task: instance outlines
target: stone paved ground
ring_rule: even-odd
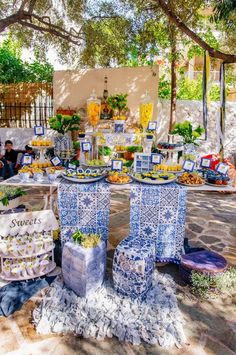
[[[143,355],[174,354],[201,355],[206,354],[227,355],[236,354],[236,294],[229,298],[201,302],[190,294],[188,289],[179,278],[177,265],[168,265],[158,268],[160,272],[170,273],[177,283],[177,294],[180,308],[186,321],[185,330],[190,344],[181,349],[174,348],[169,350],[164,350],[157,346],[143,345],[139,347],[121,343],[115,338],[101,342],[90,339],[84,339],[70,335],[53,335],[43,336],[37,335],[31,322],[31,313],[40,298],[40,294],[34,297],[24,305],[22,309],[8,318],[0,318],[0,354],[13,354],[32,355],[45,354],[70,355],[74,354],[89,355],[126,355]],[[201,246],[215,250],[223,254],[231,264],[236,266],[236,195],[213,193],[204,194],[193,192],[188,194],[188,205],[186,234],[189,238],[190,244]],[[119,191],[112,194],[111,214],[110,227],[108,261],[108,267],[111,267],[114,247],[129,233],[129,202],[127,193]],[[42,201],[32,192],[27,198],[30,196],[30,202],[36,210],[43,206]]]

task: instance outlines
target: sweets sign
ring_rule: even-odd
[[[13,235],[29,233],[48,231],[55,230],[59,228],[59,226],[55,216],[52,210],[43,210],[45,211],[26,212],[16,213],[4,215],[0,215],[0,223],[1,227],[0,234],[1,237],[6,237],[9,235]]]

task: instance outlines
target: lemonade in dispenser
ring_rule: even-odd
[[[153,110],[153,102],[148,94],[147,90],[145,96],[141,99],[139,109],[140,107],[140,123],[144,131],[147,129],[148,125],[148,123],[152,120]]]
[[[89,123],[94,129],[98,123],[100,118],[101,104],[101,100],[97,98],[95,91],[94,89],[90,97],[87,101],[87,111]]]

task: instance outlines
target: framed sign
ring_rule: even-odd
[[[34,126],[34,134],[38,136],[44,135],[44,127],[42,126]]]
[[[87,152],[91,151],[91,143],[89,142],[81,142],[81,146],[82,152]]]
[[[148,128],[146,128],[150,131],[156,131],[157,127],[157,122],[156,121],[152,121],[148,123]]]
[[[161,164],[162,158],[163,157],[159,154],[151,154],[151,162],[154,164]]]
[[[223,163],[219,163],[216,168],[216,171],[221,174],[224,175],[226,175],[229,169],[229,166],[228,165]]]
[[[5,215],[0,215],[0,223],[1,227],[0,234],[1,237],[6,237],[10,235],[19,235],[17,234],[23,235],[27,233],[31,234],[35,232],[39,233],[45,231],[57,230],[59,227],[57,220],[52,210],[42,210],[44,211],[25,212],[17,213],[13,213]]]
[[[24,165],[31,165],[33,161],[33,157],[31,155],[25,154],[22,156],[21,164]]]
[[[191,160],[185,160],[182,167],[185,171],[192,172],[194,170],[195,166],[195,162]]]
[[[211,164],[211,159],[207,158],[201,158],[200,167],[205,168],[210,168]]]
[[[62,165],[62,162],[58,156],[56,156],[51,159],[50,160],[53,166],[57,166]]]
[[[123,165],[123,164],[122,160],[112,160],[111,163],[111,170],[114,171],[122,171]]]

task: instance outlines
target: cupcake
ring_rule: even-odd
[[[27,262],[26,268],[27,272],[30,276],[34,276],[35,274],[33,268],[33,263],[31,262]]]
[[[23,256],[26,255],[26,245],[20,245],[18,248],[19,254]]]
[[[28,278],[29,274],[28,275],[26,266],[27,264],[26,263],[22,263],[20,266],[21,272],[22,277],[24,278]]]
[[[44,239],[44,248],[45,250],[49,250],[53,245],[53,239],[50,237],[48,237]]]
[[[3,271],[3,272],[6,277],[10,277],[11,275],[11,268],[8,264],[8,266],[4,266]]]
[[[43,250],[43,242],[39,241],[36,241],[34,245],[35,247],[35,252],[38,253],[42,252]]]
[[[29,243],[26,247],[26,253],[29,255],[33,254],[34,250],[34,244],[33,243]]]
[[[4,255],[7,255],[7,244],[3,239],[0,244],[0,253]]]
[[[21,268],[18,266],[14,266],[11,270],[12,276],[16,278],[19,278],[21,273]]]
[[[46,272],[47,269],[49,265],[49,261],[47,260],[44,260],[40,261],[40,273]]]
[[[39,265],[40,267],[39,262],[37,258],[36,260],[32,261],[32,268],[35,275],[37,275],[39,272]]]

